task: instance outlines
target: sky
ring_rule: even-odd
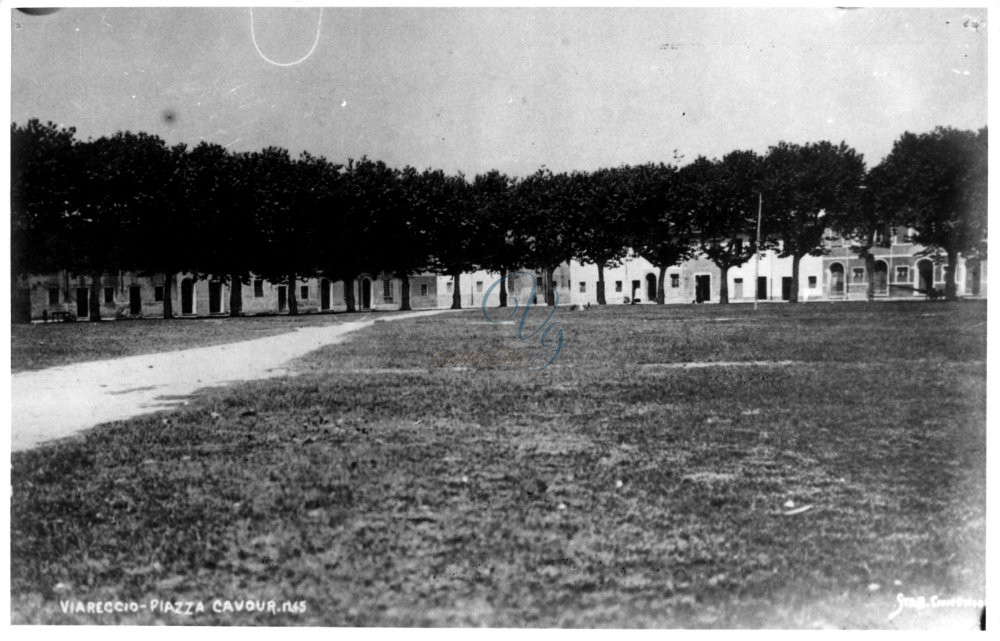
[[[239,152],[277,145],[297,154],[304,150],[339,163],[366,155],[397,167],[436,168],[473,175],[494,169],[522,177],[544,166],[558,172],[649,162],[683,164],[702,154],[714,158],[736,149],[764,150],[778,142],[845,141],[863,154],[870,167],[883,158],[903,131],[924,132],[940,125],[976,130],[987,124],[987,30],[976,22],[989,19],[984,8],[905,9],[555,8],[226,8],[67,8],[39,17],[11,10],[11,120],[20,124],[33,117],[76,128],[81,139],[127,130],[156,134],[170,144],[209,141]]]

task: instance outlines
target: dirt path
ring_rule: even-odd
[[[63,438],[98,424],[127,418],[171,407],[179,402],[175,397],[188,395],[198,389],[234,382],[280,376],[287,373],[283,366],[292,360],[326,345],[340,343],[348,334],[375,324],[376,319],[327,326],[302,328],[290,333],[228,344],[81,363],[12,375],[12,451],[24,450],[53,439]],[[449,310],[431,310],[387,316],[377,320],[392,321],[441,313]]]

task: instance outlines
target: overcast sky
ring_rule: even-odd
[[[432,167],[473,174],[495,168],[523,176],[544,165],[559,171],[653,161],[686,163],[698,155],[718,156],[739,147],[762,151],[775,142],[847,141],[875,165],[904,130],[923,132],[941,124],[974,130],[987,124],[987,33],[966,18],[988,19],[984,9],[528,9],[305,8],[253,9],[234,8],[155,8],[64,9],[44,17],[11,12],[11,118],[19,124],[32,117],[76,127],[82,139],[128,130],[158,134],[169,143],[211,141],[241,151],[272,145],[323,155],[337,163],[364,155],[398,166]]]

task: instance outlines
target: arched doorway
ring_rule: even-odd
[[[881,260],[876,260],[874,264],[874,270],[872,275],[874,286],[874,295],[878,296],[887,295],[888,293],[888,266],[886,262]]]
[[[844,266],[841,263],[835,262],[830,265],[830,296],[843,296],[845,292]]]
[[[330,281],[324,278],[320,282],[320,308],[322,311],[326,311],[330,309]]]
[[[926,293],[933,289],[933,262],[929,259],[924,258],[917,262],[916,267],[918,275],[917,287],[922,293]]]
[[[181,283],[181,313],[189,315],[194,314],[195,307],[194,282],[191,278],[184,278]]]
[[[368,278],[362,279],[362,309],[370,309],[371,307],[372,283]]]
[[[645,276],[647,301],[652,302],[657,301],[657,277],[651,273]]]

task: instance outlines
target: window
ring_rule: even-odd
[[[446,292],[449,294],[453,293],[453,290],[454,286],[452,281],[450,281],[446,283]]]
[[[864,283],[865,279],[865,269],[857,267],[852,269],[852,283]]]
[[[811,289],[815,289],[817,286],[817,277],[815,276],[809,276],[808,279],[808,288]]]
[[[420,295],[423,296],[427,296],[428,294],[428,285],[426,284],[421,284],[420,287]]]
[[[579,284],[579,290],[582,294],[586,292],[586,283],[581,281]]]
[[[300,298],[304,300],[308,300],[309,298],[309,287],[306,285],[304,285],[300,287]]]
[[[476,284],[476,289],[477,293],[481,293],[483,290],[483,281],[477,281]]]
[[[890,230],[888,226],[883,224],[878,227],[875,232],[873,241],[876,246],[884,244],[889,236],[889,232]]]
[[[48,288],[48,305],[59,305],[59,287],[53,288]]]
[[[164,299],[164,286],[154,286],[154,302],[162,302]]]
[[[622,292],[622,281],[615,281],[615,291],[619,293]]]
[[[944,274],[943,265],[939,264],[934,264],[933,278],[935,283],[945,282]]]
[[[263,279],[254,279],[253,283],[254,297],[257,298],[261,298],[264,296],[263,289]]]
[[[393,284],[391,279],[385,278],[383,281],[383,296],[386,301],[390,301],[393,296]]]
[[[896,275],[895,280],[897,283],[904,282],[908,282],[909,278],[909,270],[908,266],[897,266],[895,273]]]
[[[110,287],[106,287],[104,290],[104,302],[107,304],[113,304],[115,300],[114,297],[114,288]]]
[[[670,274],[671,288],[679,288],[680,283],[680,279],[679,274],[675,273]]]

